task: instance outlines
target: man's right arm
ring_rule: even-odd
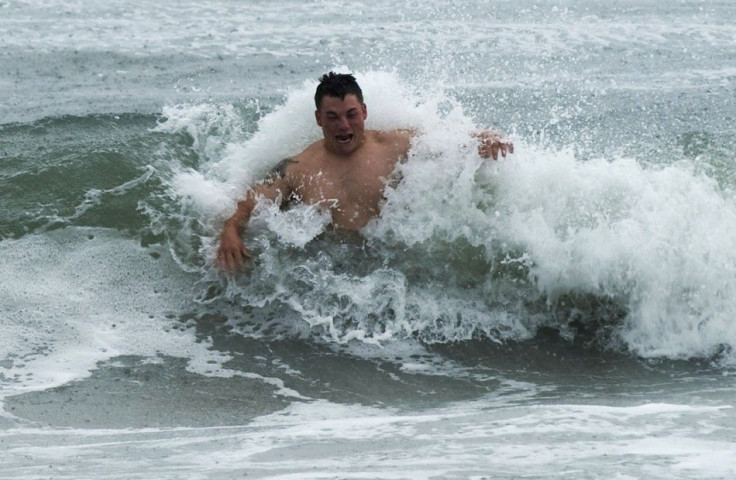
[[[246,260],[253,258],[242,240],[242,234],[261,196],[276,202],[282,202],[290,196],[291,190],[286,177],[286,167],[295,161],[286,158],[274,168],[270,177],[264,181],[258,184],[248,191],[244,200],[238,202],[236,212],[225,221],[221,234],[215,265],[220,269],[234,274],[243,267]]]

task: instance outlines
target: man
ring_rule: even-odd
[[[240,269],[251,256],[241,237],[259,198],[263,197],[282,204],[294,200],[323,207],[331,212],[333,228],[357,231],[366,225],[370,219],[379,214],[384,188],[397,163],[406,159],[414,132],[410,130],[381,131],[365,130],[364,123],[367,117],[367,110],[360,87],[352,75],[330,72],[321,78],[315,94],[316,122],[322,128],[323,139],[312,144],[296,156],[284,160],[277,165],[271,176],[248,191],[244,200],[238,203],[236,212],[225,222],[221,235],[216,262],[218,268],[232,273]],[[479,139],[479,154],[485,158],[497,159],[499,152],[505,157],[508,152],[513,154],[513,144],[502,140],[499,134],[488,130],[472,134]]]

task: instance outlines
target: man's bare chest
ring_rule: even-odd
[[[383,191],[394,169],[395,162],[371,163],[366,162],[365,164],[338,168],[320,168],[309,171],[300,172],[294,192],[304,203],[314,204],[324,202],[336,202],[345,207],[349,206],[353,208],[362,206],[372,208],[383,198]]]

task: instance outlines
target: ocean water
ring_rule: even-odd
[[[631,479],[731,479],[736,472],[736,3],[716,0],[578,1],[259,1],[1,0],[0,16],[0,478],[25,479],[507,479],[524,478]],[[319,138],[311,101],[317,77],[328,70],[353,71],[364,89],[371,128],[413,127],[418,131],[398,185],[387,189],[382,214],[357,235],[330,231],[323,215],[311,207],[259,207],[245,236],[256,257],[239,277],[222,276],[212,265],[219,229],[245,190],[280,160]],[[516,144],[515,154],[496,162],[478,159],[467,132],[486,126],[504,131]]]

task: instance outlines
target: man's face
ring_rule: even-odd
[[[357,95],[349,94],[342,100],[338,97],[326,96],[322,98],[320,108],[315,111],[317,124],[322,128],[326,147],[330,152],[342,155],[349,155],[359,148],[364,143],[364,123],[367,116],[366,105],[358,100]]]

